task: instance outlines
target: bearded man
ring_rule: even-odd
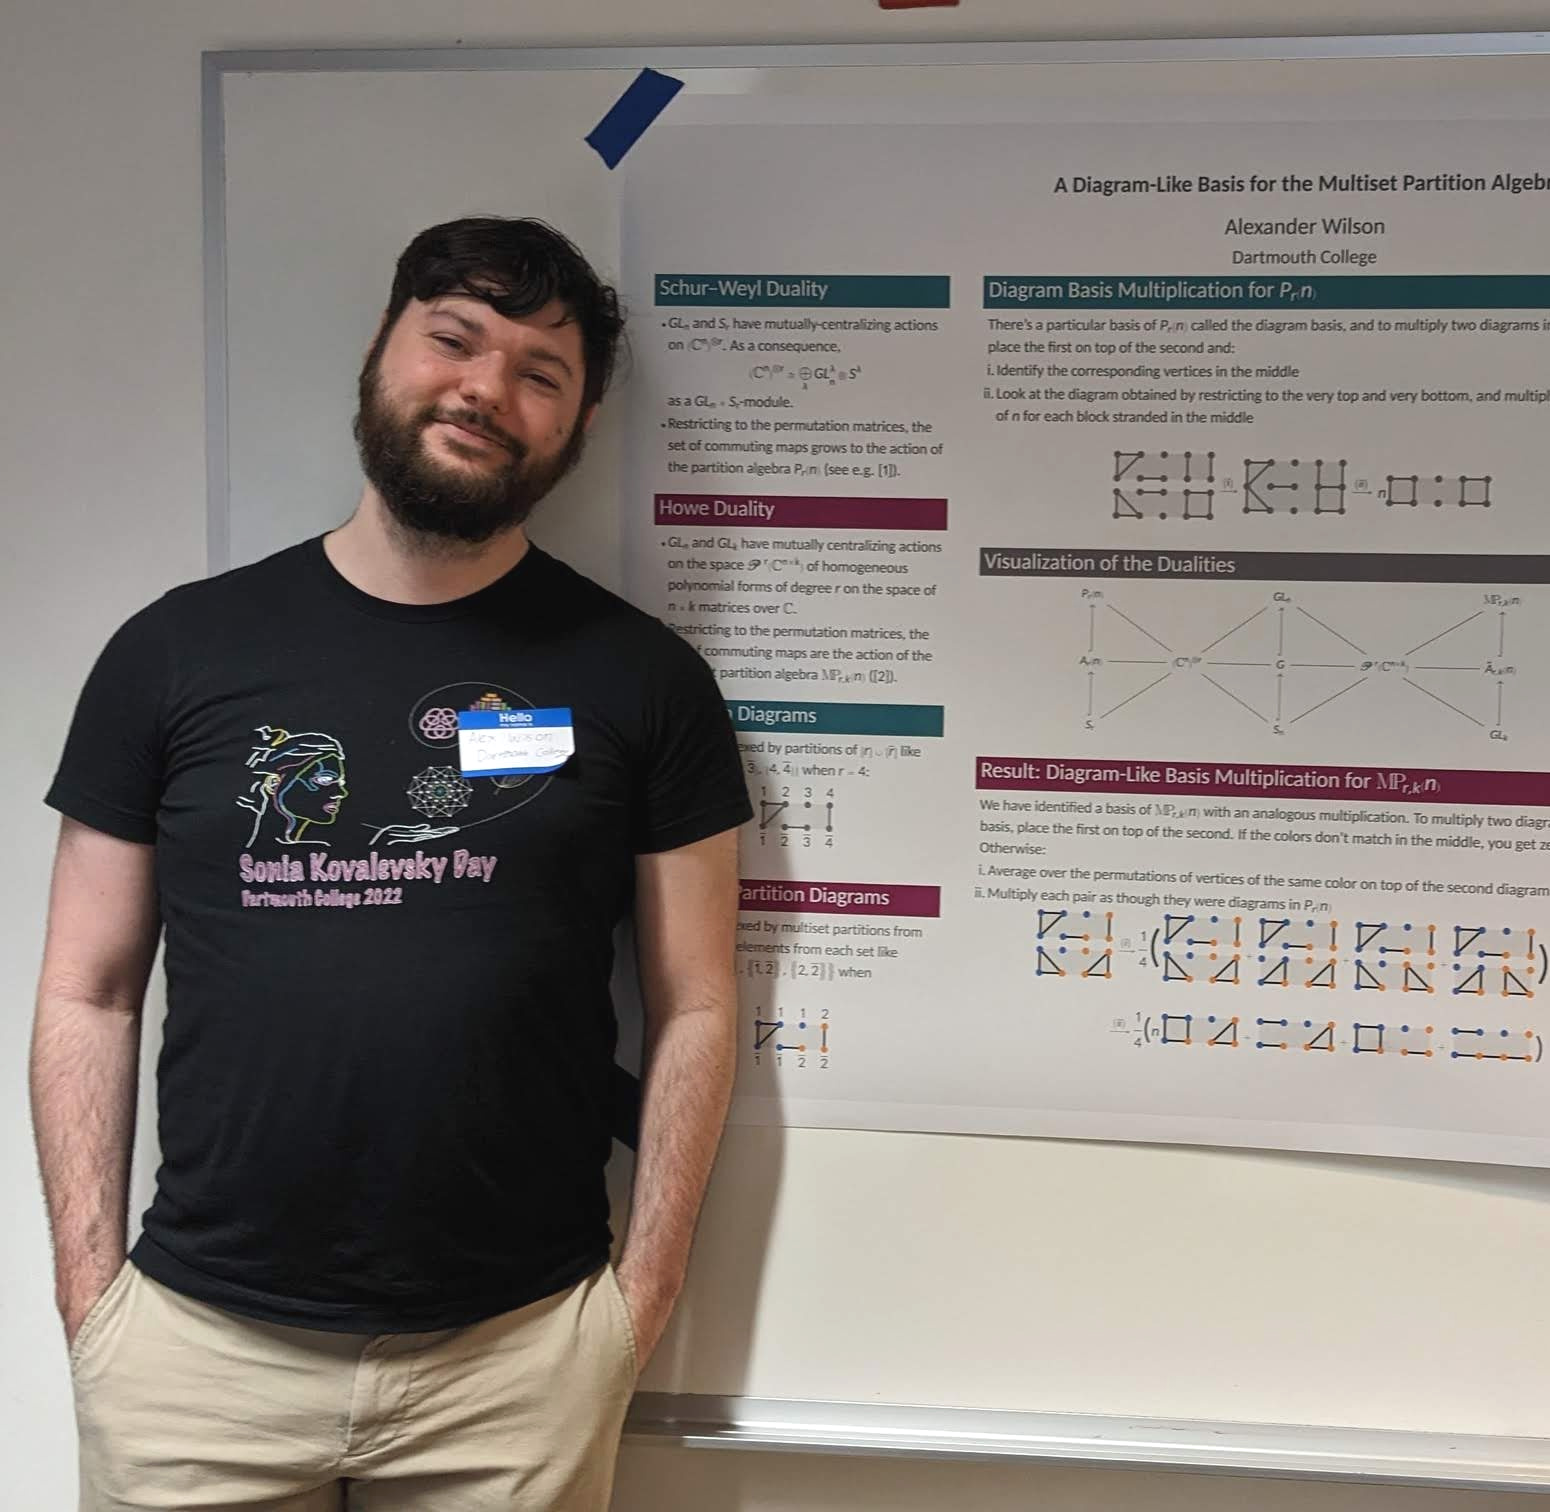
[[[355,431],[366,483],[346,524],[253,565],[172,590],[117,631],[86,682],[48,802],[63,814],[34,1032],[32,1098],[80,1429],[82,1508],[603,1510],[628,1397],[676,1299],[731,1087],[735,1008],[736,831],[750,812],[730,720],[705,663],[668,629],[529,543],[527,516],[576,462],[611,377],[622,324],[616,298],[569,240],[539,222],[474,217],[425,230],[405,250],[360,379]],[[613,933],[633,913],[647,1027],[639,1154],[627,1241],[614,1268],[604,1174],[614,1110]],[[161,1167],[139,1239],[126,1257],[127,1192],[143,989],[164,935],[168,1007],[157,1084]]]

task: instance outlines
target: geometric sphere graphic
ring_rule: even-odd
[[[427,767],[413,778],[407,791],[411,807],[429,818],[445,818],[452,817],[468,806],[473,794],[471,786],[454,767]]]

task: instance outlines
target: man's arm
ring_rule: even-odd
[[[627,1241],[618,1266],[618,1279],[630,1306],[642,1366],[655,1348],[683,1283],[694,1229],[725,1118],[735,1068],[736,992],[733,962],[737,911],[737,832],[732,830],[674,850],[637,858],[636,947],[646,1017],[641,1131]]]
[[[63,821],[55,860],[45,949],[36,1006],[30,1066],[33,1121],[53,1241],[57,1301],[69,1342],[125,1259],[129,1171],[135,1119],[141,1008],[160,929],[156,898],[153,846],[120,840],[67,818]]]

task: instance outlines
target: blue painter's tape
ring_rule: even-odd
[[[650,68],[644,68],[601,121],[585,139],[599,154],[609,169],[615,168],[625,155],[683,87],[683,81]]]

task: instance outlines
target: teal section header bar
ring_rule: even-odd
[[[1550,309],[1550,275],[1371,275],[1303,276],[1290,271],[1252,275],[999,275],[984,277],[983,307],[989,309],[1088,308],[1135,309],[1275,309],[1296,307],[1317,310],[1394,309]]]
[[[898,308],[950,308],[950,277],[928,275],[658,274],[654,281],[656,306],[745,307]]]
[[[727,705],[736,731],[915,737],[942,737],[944,727],[944,710],[942,706],[740,700],[728,700]]]

